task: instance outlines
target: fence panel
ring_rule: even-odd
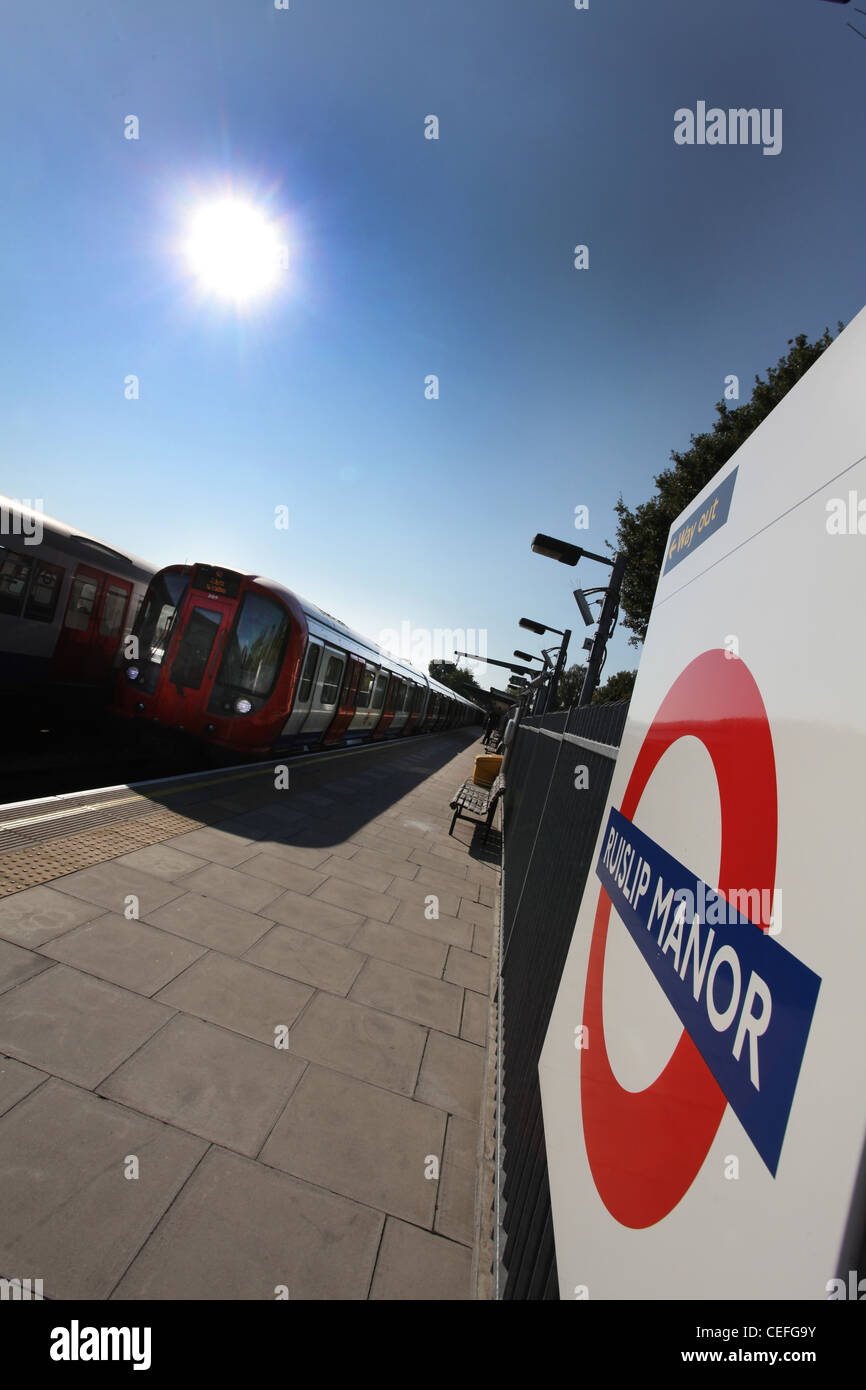
[[[501,1122],[498,1158],[498,1187],[503,1269],[499,1272],[498,1296],[505,1298],[557,1299],[558,1289],[538,1072],[538,1062],[586,880],[628,710],[628,702],[593,706],[522,720],[509,757],[503,823],[502,929],[499,991],[502,1062]]]

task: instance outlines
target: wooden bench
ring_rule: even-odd
[[[482,822],[486,817],[485,844],[489,835],[498,802],[505,790],[505,779],[501,772],[491,786],[487,787],[477,784],[471,779],[467,780],[457,792],[449,804],[454,813],[448,835],[453,834],[454,827],[458,818]]]

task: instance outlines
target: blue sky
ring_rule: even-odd
[[[49,0],[8,18],[0,68],[2,158],[0,393],[4,440],[0,489],[156,563],[199,559],[259,572],[287,584],[375,639],[388,628],[485,632],[490,656],[540,648],[516,623],[525,615],[584,634],[570,590],[604,581],[601,565],[570,570],[530,553],[531,535],[542,530],[601,552],[615,534],[614,501],[642,502],[674,449],[711,424],[729,372],[739,375],[742,397],[799,331],[814,337],[864,306],[863,131],[866,43],[845,24],[866,25],[853,6],[800,0],[597,0],[581,12],[568,0],[293,0],[284,12],[266,0],[96,0],[84,7]],[[198,289],[179,250],[193,211],[226,187],[258,204],[286,235],[291,260],[275,294],[243,311]],[[673,112],[697,104],[783,109],[783,149],[774,157],[753,146],[677,146]],[[607,673],[638,661],[621,630],[608,653]],[[573,269],[573,246],[590,246],[590,269]],[[424,139],[426,115],[439,116],[439,140]],[[124,139],[126,115],[139,117],[140,139]],[[439,376],[439,400],[424,399],[425,377]],[[578,505],[589,507],[590,530],[573,529]],[[139,400],[124,399],[127,375],[139,376]],[[289,529],[274,528],[276,506],[289,507]]]

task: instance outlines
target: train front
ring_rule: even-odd
[[[194,566],[172,566],[159,571],[151,581],[131,638],[124,642],[124,660],[111,709],[115,714],[183,733],[234,753],[260,757],[273,750],[288,715],[307,632],[303,612],[291,593],[268,581],[200,563]]]

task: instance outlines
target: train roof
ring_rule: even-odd
[[[141,571],[143,576],[153,576],[157,567],[140,557],[123,551],[58,520],[13,498],[0,494],[0,510],[10,515],[31,518],[38,522],[44,534],[48,534],[57,547],[84,560],[89,555],[94,559],[111,557]]]

